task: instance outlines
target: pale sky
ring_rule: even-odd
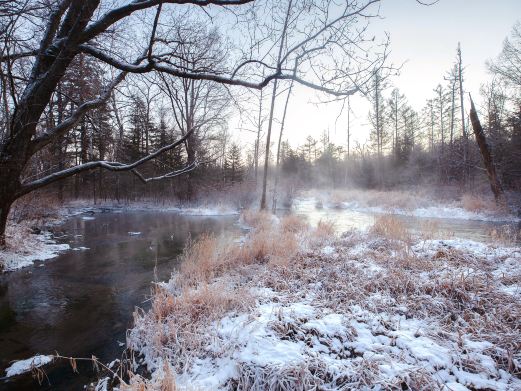
[[[415,0],[383,0],[381,10],[382,19],[373,21],[373,28],[375,32],[387,31],[391,37],[391,49],[390,62],[396,65],[403,64],[401,75],[393,79],[393,84],[401,90],[415,109],[420,111],[427,99],[433,97],[433,89],[441,82],[455,60],[457,43],[461,41],[466,80],[464,88],[466,92],[471,92],[477,99],[480,85],[489,78],[485,64],[487,60],[495,58],[501,50],[503,41],[508,35],[516,21],[521,19],[521,0],[440,0],[437,4],[427,7],[419,5]],[[339,118],[335,128],[335,121],[340,111],[340,104],[316,105],[312,103],[318,101],[314,92],[302,87],[297,87],[290,103],[285,133],[292,145],[301,144],[309,134],[318,139],[324,130],[329,129],[331,140],[339,144],[345,144],[346,114]],[[353,103],[352,128],[353,138],[363,142],[369,136],[369,128],[367,124],[368,104],[360,98],[355,98]],[[278,138],[279,125],[274,126],[274,139]],[[232,127],[233,136],[252,137],[247,134],[239,135]],[[284,103],[282,98],[277,105],[282,107]]]

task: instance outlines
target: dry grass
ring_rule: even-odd
[[[295,233],[300,231],[304,231],[307,227],[306,221],[301,217],[293,214],[290,214],[283,217],[280,222],[281,226],[281,230],[284,232],[290,232]]]
[[[42,225],[51,219],[56,218],[58,214],[59,204],[58,200],[54,197],[44,192],[34,192],[36,193],[31,193],[17,200],[13,205],[9,216],[11,221],[16,224],[26,221],[33,225]]]
[[[521,231],[516,227],[512,225],[504,225],[499,227],[491,229],[490,232],[490,236],[494,242],[500,245],[512,246],[518,244],[521,239]]]
[[[372,207],[397,208],[407,210],[432,205],[432,199],[428,196],[426,191],[422,190],[410,190],[406,191],[396,190],[381,191],[375,190],[363,190],[354,189],[350,190],[336,190],[331,192],[328,197],[328,201],[334,205],[339,205],[343,202],[356,202],[359,206]]]
[[[405,224],[401,219],[394,215],[381,215],[376,218],[374,224],[371,229],[371,233],[377,236],[392,240],[399,241],[406,243],[411,242],[411,233],[407,228]]]
[[[482,195],[472,194],[464,194],[461,198],[461,203],[463,208],[469,211],[478,213],[485,212],[500,212],[499,208],[491,197],[486,197]]]
[[[348,313],[350,306],[359,306],[375,314],[386,313],[401,313],[405,307],[407,318],[427,319],[430,324],[440,324],[441,330],[431,336],[441,342],[454,341],[457,345],[462,335],[477,341],[485,340],[493,343],[488,351],[498,367],[517,377],[521,376],[519,364],[521,345],[520,323],[521,315],[521,306],[516,297],[502,292],[499,284],[521,283],[521,278],[492,280],[492,272],[497,263],[452,249],[443,249],[430,256],[399,252],[391,256],[380,237],[372,238],[352,232],[336,242],[335,246],[340,257],[328,258],[326,263],[315,254],[307,254],[299,258],[290,269],[283,273],[273,269],[260,283],[282,293],[289,301],[297,301],[304,295],[306,283],[320,281],[320,288],[313,291],[315,295],[313,301],[317,307],[324,305],[338,313]],[[361,256],[349,255],[352,248],[365,243],[367,249]],[[471,361],[462,365],[470,371],[480,363]],[[425,384],[428,390],[435,382],[429,375]],[[391,236],[397,237],[393,228]],[[367,384],[375,384],[374,379]]]
[[[249,234],[247,240],[243,244],[205,234],[196,241],[189,241],[182,256],[182,263],[178,273],[174,275],[168,286],[156,286],[153,292],[151,310],[145,313],[141,311],[135,313],[135,326],[129,339],[132,347],[138,350],[145,349],[141,342],[146,341],[147,354],[158,359],[165,359],[172,364],[176,371],[182,371],[202,349],[208,338],[204,330],[210,322],[218,320],[229,312],[245,312],[254,304],[254,298],[247,288],[237,283],[237,279],[248,279],[257,267],[287,268],[299,249],[298,236],[309,228],[301,219],[289,215],[277,224],[271,215],[264,213],[246,212],[242,217],[243,221],[255,227]],[[145,384],[142,379],[136,378],[136,383],[141,387]]]
[[[272,226],[273,222],[273,216],[269,213],[265,211],[261,211],[245,210],[241,215],[241,221],[254,229],[268,229]]]
[[[162,368],[160,376],[155,376],[153,380],[146,379],[137,374],[131,374],[128,384],[121,384],[118,388],[122,391],[175,391],[179,390],[176,384],[175,377],[175,373],[167,362],[165,362]],[[184,391],[188,391],[185,388]]]
[[[320,220],[314,230],[310,234],[308,240],[312,246],[319,246],[325,244],[329,241],[335,237],[335,233],[336,231],[334,222],[328,221]]]

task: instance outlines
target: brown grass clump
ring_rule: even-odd
[[[334,238],[335,234],[335,225],[333,221],[328,221],[320,220],[315,228],[312,232],[312,237],[316,243],[316,244],[320,244],[326,241]]]
[[[495,228],[490,231],[490,235],[493,241],[499,244],[504,245],[510,246],[515,245],[520,242],[521,236],[521,231],[515,227],[511,225],[505,225]]]
[[[218,269],[220,269],[227,260],[225,256],[225,246],[224,242],[211,235],[204,234],[196,241],[189,240],[186,245],[181,259],[181,263],[180,272],[183,277],[183,284],[193,284],[202,281],[207,281],[213,277]]]
[[[281,226],[281,230],[284,232],[288,232],[295,233],[300,231],[304,231],[308,225],[303,217],[292,214],[290,214],[283,217],[280,222]]]
[[[373,226],[371,229],[371,233],[375,235],[383,237],[387,239],[399,241],[408,243],[411,239],[411,235],[404,222],[394,215],[383,215],[377,217]]]
[[[248,288],[237,281],[251,280],[252,266],[263,267],[287,268],[299,250],[298,236],[308,227],[301,219],[289,216],[278,223],[269,214],[248,212],[243,219],[255,227],[248,235],[247,240],[242,243],[235,242],[209,235],[203,235],[196,241],[189,241],[183,253],[181,266],[168,285],[157,285],[153,292],[151,309],[147,313],[135,312],[135,326],[129,339],[131,347],[138,350],[146,347],[148,356],[165,359],[172,364],[175,370],[181,372],[202,349],[209,336],[204,331],[208,324],[221,318],[234,311],[246,311],[252,306],[254,299]],[[145,390],[149,389],[146,383],[136,377],[135,384]],[[326,231],[325,224],[321,229]]]
[[[501,258],[493,260],[451,247],[450,243],[423,249],[411,246],[413,239],[402,220],[392,215],[379,216],[369,235],[353,231],[335,239],[333,224],[320,222],[316,230],[300,229],[302,223],[292,216],[277,222],[270,218],[271,224],[257,224],[242,244],[224,242],[208,235],[187,248],[184,259],[187,263],[169,285],[157,287],[150,312],[137,314],[138,327],[132,333],[143,333],[141,340],[147,340],[147,357],[154,355],[170,363],[173,373],[186,371],[196,359],[214,354],[221,357],[241,347],[222,345],[222,350],[208,352],[208,345],[220,339],[212,324],[225,316],[250,310],[256,302],[254,288],[269,288],[276,294],[271,300],[281,303],[295,303],[311,296],[314,308],[355,318],[359,322],[379,322],[372,332],[375,337],[382,335],[392,338],[401,321],[398,315],[426,321],[433,329],[420,331],[442,346],[458,350],[462,369],[472,373],[489,371],[479,361],[466,352],[465,339],[491,342],[490,349],[483,353],[492,358],[498,368],[517,376],[521,373],[519,361],[521,307],[515,296],[505,293],[504,286],[520,284],[519,273],[507,273],[507,278],[495,277],[498,271],[507,266]],[[309,389],[322,387],[334,378],[337,388],[355,389],[378,384],[385,376],[379,369],[379,361],[360,356],[356,349],[348,350],[347,360],[352,358],[352,371],[340,373],[329,367],[319,354],[304,362],[262,366],[249,362],[237,362],[237,375],[226,384],[227,389],[280,389],[272,385],[284,384],[287,389]],[[386,386],[397,390],[405,383],[413,389],[441,389],[434,371],[420,364],[411,372],[402,372]],[[280,315],[269,327],[282,339],[296,339],[309,342],[318,335],[301,326],[308,320],[294,319],[288,322]],[[318,247],[308,246],[313,241],[327,240],[335,249],[334,255],[326,254]],[[435,236],[438,229],[437,223],[426,223],[422,230],[425,237]],[[407,243],[408,252],[389,251],[389,246],[398,241]],[[144,380],[136,379],[142,390],[156,389]],[[299,240],[308,240],[306,251],[300,251]],[[329,341],[326,336],[318,334],[319,340]],[[330,350],[335,354],[347,353]]]
[[[247,225],[255,229],[269,229],[272,225],[273,221],[272,220],[272,216],[269,212],[263,211],[259,211],[245,210],[241,216],[241,220]]]
[[[165,361],[160,375],[152,380],[146,379],[139,375],[131,373],[128,384],[121,384],[118,388],[122,391],[177,391],[178,387],[176,386],[175,375],[170,365]]]
[[[246,311],[253,303],[253,297],[247,289],[234,286],[223,281],[211,284],[201,283],[196,289],[187,287],[176,293],[159,285],[154,289],[151,309],[147,312],[134,312],[134,322],[138,326],[131,331],[129,342],[131,349],[141,350],[145,343],[149,358],[164,360],[172,364],[176,371],[180,371],[189,364],[196,354],[201,351],[209,336],[205,330],[207,325],[222,318],[231,311]]]
[[[461,203],[464,209],[473,212],[490,212],[492,211],[497,212],[498,208],[494,201],[490,198],[487,198],[483,196],[474,194],[464,194],[461,198]]]

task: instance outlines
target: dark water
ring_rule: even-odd
[[[152,280],[167,280],[178,262],[177,258],[190,235],[195,238],[202,233],[219,233],[238,230],[234,225],[236,217],[205,217],[183,216],[171,212],[141,212],[104,213],[73,218],[59,228],[67,237],[60,240],[75,248],[82,246],[90,249],[79,251],[68,251],[55,258],[12,273],[0,275],[0,376],[4,375],[10,361],[29,358],[36,354],[52,354],[56,351],[65,356],[86,357],[94,355],[106,363],[120,357],[123,349],[117,341],[125,342],[125,331],[131,326],[133,312],[136,306],[146,309]],[[30,376],[21,376],[9,379],[0,379],[0,390],[81,390],[93,377],[92,364],[79,364],[79,374],[74,374],[66,362],[52,366],[47,372],[47,377],[41,386]],[[131,236],[129,232],[142,232]]]

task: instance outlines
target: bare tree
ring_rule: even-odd
[[[292,79],[298,82],[301,78],[298,70],[304,68],[315,77],[315,90],[331,93],[330,89],[316,86],[335,86],[336,92],[332,94],[343,99],[358,92],[367,94],[371,89],[371,78],[377,71],[381,71],[387,55],[388,40],[380,44],[375,44],[372,38],[366,37],[368,20],[377,15],[378,9],[374,7],[379,1],[369,0],[358,2],[346,2],[340,5],[334,1],[304,3],[288,0],[286,4],[281,4],[282,16],[276,44],[278,51],[276,58],[276,69],[295,69]],[[269,168],[271,133],[279,78],[274,80],[266,140],[266,149],[264,159],[264,172],[260,208],[266,209],[266,197]],[[320,22],[309,23],[310,15],[315,15]]]
[[[518,22],[513,28],[510,37],[506,38],[503,44],[503,49],[497,60],[489,63],[488,65],[490,70],[494,73],[500,76],[510,84],[516,87],[521,87],[521,68],[519,64],[521,64],[521,22]]]
[[[471,103],[470,117],[475,137],[481,153],[491,188],[497,204],[500,205],[504,205],[505,201],[503,188],[497,175],[493,157],[490,147],[487,142],[485,134],[473,102],[471,97],[470,99]]]
[[[183,137],[193,130],[193,134],[184,141],[185,152],[188,162],[195,161],[198,153],[203,153],[203,144],[209,144],[212,138],[215,139],[220,130],[225,127],[230,100],[229,91],[221,84],[205,80],[196,80],[176,77],[160,73],[158,85],[167,97],[170,104],[170,108],[177,128]],[[184,21],[176,21],[171,23],[174,27],[168,31],[171,49],[177,55],[170,61],[179,68],[203,70],[210,69],[217,71],[223,68],[227,53],[221,36],[215,29],[209,30],[201,23],[188,23]],[[194,194],[192,179],[188,173],[187,180],[187,198],[191,200]]]
[[[302,17],[290,20],[293,33],[282,46],[284,50],[277,57],[268,46],[266,55],[258,59],[246,54],[226,67],[217,69],[184,65],[176,61],[178,47],[168,39],[169,29],[160,22],[164,12],[181,9],[181,3],[208,20],[219,20],[240,7],[246,12],[236,14],[236,21],[242,24],[242,14],[261,9],[275,9],[279,3],[274,1],[271,6],[250,0],[139,0],[122,3],[103,3],[99,0],[59,0],[47,2],[28,0],[21,3],[17,2],[0,16],[4,42],[0,53],[3,123],[0,151],[0,246],[5,244],[5,229],[10,209],[15,200],[30,192],[71,176],[96,169],[132,172],[145,183],[175,176],[192,170],[197,163],[190,160],[185,168],[147,178],[136,170],[143,164],[174,148],[184,145],[196,130],[192,127],[178,140],[136,161],[128,163],[100,160],[87,162],[34,179],[27,178],[26,169],[35,155],[58,142],[64,137],[93,109],[106,105],[116,87],[121,84],[128,74],[142,74],[154,72],[190,81],[209,81],[225,85],[261,89],[274,80],[293,80],[297,83],[337,96],[346,96],[359,91],[365,84],[367,72],[381,66],[385,51],[377,51],[376,56],[357,56],[356,50],[365,51],[372,40],[365,40],[363,28],[354,29],[354,24],[360,19],[369,19],[380,0],[366,0],[358,3],[346,2],[342,8],[334,1],[303,2],[295,0],[299,11],[290,15]],[[68,116],[51,128],[46,126],[43,116],[61,81],[75,58],[81,54],[96,59],[102,68],[120,71],[110,80],[106,80],[98,96],[78,103]],[[273,34],[273,30],[269,30],[261,37],[253,37],[260,46]],[[294,63],[298,56],[299,72],[291,72],[286,65]],[[324,56],[334,47],[339,56]],[[141,12],[155,7],[155,13],[149,14]],[[130,32],[135,33],[136,41],[129,41]],[[132,27],[125,21],[132,20]],[[141,18],[133,17],[141,13]]]

